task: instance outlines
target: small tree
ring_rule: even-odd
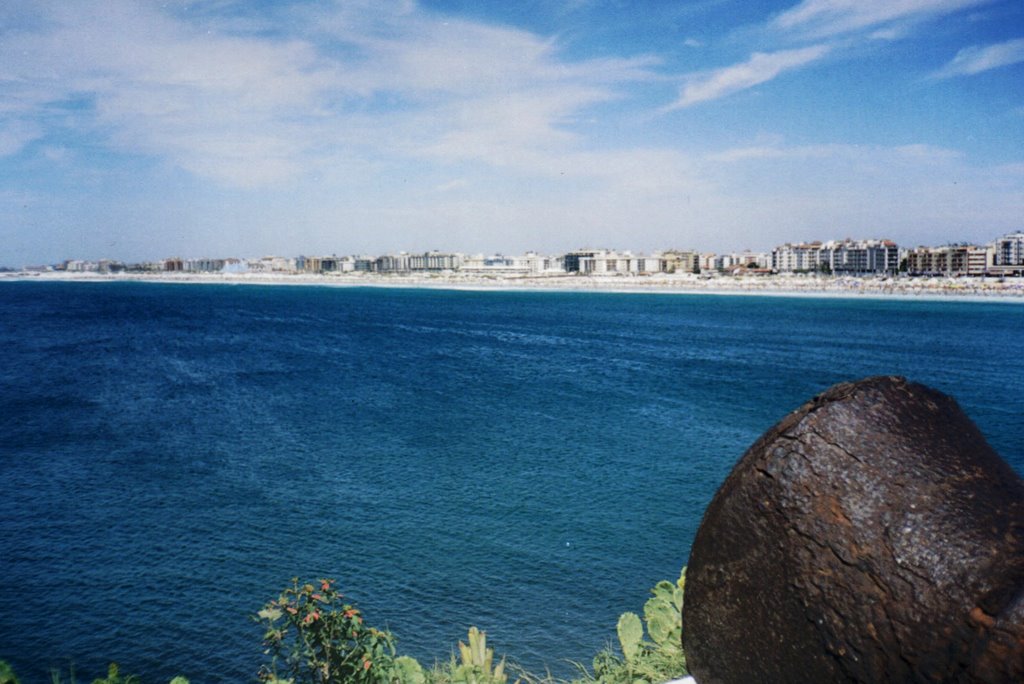
[[[394,665],[394,639],[390,633],[366,626],[359,610],[352,605],[343,602],[343,595],[335,589],[333,580],[321,579],[315,584],[299,585],[298,580],[293,578],[292,586],[285,589],[278,599],[270,601],[254,618],[264,626],[265,653],[272,656],[271,664],[262,666],[259,674],[261,681],[321,684],[346,682],[365,683],[389,681]]]

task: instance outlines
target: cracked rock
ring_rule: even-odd
[[[991,448],[953,399],[927,387],[895,377],[878,377],[835,386],[798,409],[762,436],[740,460],[708,507],[690,554],[683,620],[683,643],[691,672],[701,684],[744,682],[1024,682],[1024,482]]]

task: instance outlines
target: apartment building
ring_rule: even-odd
[[[889,273],[894,274],[899,270],[899,249],[897,244],[889,240],[848,240],[832,241],[821,244],[821,263],[827,265],[831,273],[852,275]]]
[[[819,271],[821,264],[821,242],[811,242],[809,243],[787,243],[773,249],[768,267],[777,272],[808,272]]]
[[[979,276],[985,274],[989,261],[990,249],[972,245],[951,245],[939,247],[920,247],[906,251],[907,272],[912,275],[939,275],[948,276],[971,275]]]
[[[996,275],[1024,275],[1024,232],[1015,232],[996,239],[991,245],[992,258],[989,268],[989,273]]]

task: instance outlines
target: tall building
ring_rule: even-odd
[[[992,261],[990,272],[1000,275],[1024,275],[1024,232],[1017,232],[1006,235],[995,240],[991,245],[992,255]]]
[[[777,272],[810,272],[820,270],[822,242],[813,242],[809,243],[787,243],[772,250],[770,268]]]
[[[888,240],[860,240],[856,241],[847,239],[840,241],[828,241],[821,246],[821,263],[826,264],[832,273],[850,275],[896,273],[899,266],[899,249],[897,244]]]

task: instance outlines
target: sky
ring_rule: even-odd
[[[1018,0],[650,0],[632,2],[605,0],[174,0],[7,0],[0,4],[0,265],[17,266],[78,258],[138,261],[170,257],[246,257],[441,251],[473,253],[559,253],[586,246],[644,252],[673,248],[720,252],[769,249],[787,241],[888,237],[903,246],[982,243],[1024,228],[1024,4]]]

